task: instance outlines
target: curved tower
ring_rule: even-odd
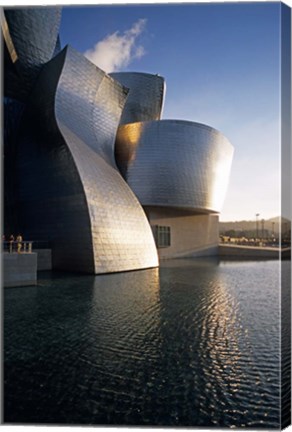
[[[22,140],[18,159],[20,210],[23,231],[30,238],[52,241],[53,268],[83,271],[93,273],[105,273],[153,267],[158,265],[157,254],[151,230],[142,208],[133,193],[119,173],[114,162],[114,144],[116,132],[127,93],[126,89],[70,47],[67,47],[44,67],[32,94],[30,107],[25,116],[20,136]]]
[[[33,85],[42,66],[52,58],[54,54],[57,42],[59,29],[61,18],[61,7],[28,7],[24,8],[5,8],[2,12],[2,30],[5,42],[4,46],[5,74],[4,89],[5,95],[19,99],[25,99],[31,90]]]
[[[19,8],[1,8],[1,25],[3,38],[4,78],[4,84],[3,89],[5,98],[3,106],[4,118],[4,169],[5,173],[4,180],[5,195],[4,202],[4,232],[15,232],[19,230],[18,197],[16,186],[15,159],[17,152],[17,142],[20,122],[27,101],[43,65],[53,57],[58,38],[58,34],[61,16],[61,7],[33,7]]]
[[[165,91],[165,82],[164,78],[158,75],[134,72],[119,72],[110,74],[113,78],[129,89],[129,93],[122,115],[120,123],[121,124],[144,121],[155,120],[160,119],[163,106]]]
[[[4,136],[5,202],[5,231],[22,233],[27,239],[48,241],[52,244],[53,268],[99,273],[113,272],[154,267],[159,264],[152,232],[155,238],[160,257],[192,256],[213,251],[218,243],[218,216],[226,191],[233,152],[233,148],[225,137],[213,128],[197,123],[178,120],[160,120],[165,95],[165,81],[161,76],[145,73],[121,72],[108,75],[69,46],[60,52],[59,27],[62,8],[55,7],[4,8],[1,22],[4,39],[4,110],[5,132]]]
[[[122,174],[133,191],[143,206],[150,222],[155,235],[160,257],[167,257],[190,256],[216,253],[218,242],[218,218],[217,214],[221,209],[227,188],[233,153],[233,148],[229,142],[222,133],[206,125],[187,121],[175,120],[163,120],[159,121],[139,122],[119,126],[116,142],[116,160]]]
[[[143,206],[163,206],[179,208],[204,213],[217,213],[221,210],[227,187],[233,152],[233,148],[229,142],[222,133],[208,126],[193,122],[178,120],[163,120],[159,121],[134,123],[120,126],[118,130],[116,145],[116,157],[118,165],[123,175]]]

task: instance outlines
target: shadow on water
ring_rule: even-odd
[[[94,276],[88,276],[56,272],[40,272],[39,286],[5,290],[4,315],[4,419],[5,423],[82,424],[171,426],[279,428],[279,275],[277,262],[223,262],[216,259],[180,259],[162,262],[160,268],[123,273]]]

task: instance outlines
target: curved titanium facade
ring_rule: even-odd
[[[121,118],[120,124],[125,124],[135,122],[155,120],[160,119],[163,105],[165,90],[165,81],[161,76],[143,73],[127,72],[123,72],[119,73],[112,73],[109,75],[129,89],[128,97]]]
[[[157,254],[151,230],[143,210],[138,201],[118,171],[114,161],[114,143],[116,132],[127,93],[126,89],[70,47],[67,47],[44,67],[32,96],[32,105],[23,123],[21,154],[19,158],[20,194],[21,217],[23,230],[29,238],[52,241],[53,251],[53,267],[97,273],[104,273],[154,267],[158,265]],[[33,121],[36,127],[30,128]]]
[[[5,211],[4,224],[4,229],[3,233],[12,233],[18,230],[15,228],[18,226],[17,195],[15,188],[15,181],[16,177],[15,168],[15,157],[17,153],[17,145],[16,145],[18,137],[19,127],[23,113],[25,109],[25,104],[17,100],[4,97],[3,105],[3,124],[4,128],[3,141],[3,149],[5,157],[3,159],[3,163],[5,175],[3,179],[4,183],[4,207]]]
[[[61,8],[41,7],[37,8],[29,7],[27,8],[9,8],[1,9],[1,25],[3,37],[4,71],[4,154],[5,187],[4,224],[5,232],[15,233],[19,228],[18,198],[15,167],[15,159],[18,152],[18,140],[22,146],[19,134],[19,126],[31,91],[43,64],[52,58],[59,46],[58,32],[61,16]],[[35,129],[34,121],[30,128]]]
[[[58,54],[61,50],[61,43],[60,36],[58,35],[55,48],[54,50],[53,57]]]
[[[5,42],[5,73],[10,76],[5,78],[5,94],[12,97],[25,98],[30,91],[36,79],[42,65],[47,62],[53,57],[56,46],[61,17],[61,7],[27,7],[25,8],[5,8],[2,18],[2,30]]]
[[[233,151],[232,146],[222,134],[212,128],[196,123],[172,120],[159,121],[163,107],[165,84],[163,77],[144,73],[115,73],[108,75],[69,46],[60,52],[59,27],[62,9],[58,7],[6,8],[2,14],[1,25],[4,38],[4,113],[5,225],[6,235],[20,231],[25,239],[51,242],[53,268],[82,271],[92,273],[105,273],[155,267],[159,263],[150,223],[159,235],[158,247],[167,247],[163,256],[168,257],[212,246],[217,242],[217,218],[208,214],[220,212],[227,185]],[[172,243],[159,241],[161,228],[171,230]],[[189,240],[187,227],[207,234]],[[145,207],[148,220],[141,205]]]
[[[159,121],[135,123],[119,126],[116,143],[116,159],[121,172],[131,188],[143,206],[161,206],[182,208],[204,213],[220,212],[226,192],[233,153],[233,148],[229,142],[221,133],[210,127],[202,124],[177,120],[164,120]]]

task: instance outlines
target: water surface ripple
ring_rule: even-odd
[[[4,418],[5,423],[90,424],[220,427],[279,428],[279,263],[275,261],[257,262],[225,262],[207,259],[166,261],[157,269],[99,276],[83,276],[58,273],[39,273],[39,286],[5,289],[4,300]]]

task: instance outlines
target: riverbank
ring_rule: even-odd
[[[248,246],[240,245],[220,244],[218,252],[219,257],[232,258],[237,258],[260,259],[285,259],[291,257],[291,247],[285,248],[270,247]]]

